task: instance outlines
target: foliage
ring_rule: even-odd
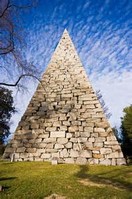
[[[125,117],[121,118],[121,127],[123,138],[123,150],[126,156],[129,155],[127,156],[132,156],[132,105],[131,105],[128,107],[124,108],[123,113],[124,111],[124,116]]]
[[[90,198],[99,199],[99,198],[106,199],[104,198],[111,199],[117,198],[122,199],[127,199],[132,198],[131,187],[132,178],[131,177],[131,167],[125,166],[116,166],[88,165],[71,165],[66,164],[52,165],[46,162],[17,162],[13,163],[7,162],[0,162],[1,173],[0,180],[0,184],[5,187],[5,191],[0,193],[0,198],[5,199],[31,199],[29,198],[38,199],[42,199],[54,193],[62,196],[66,196],[67,199],[85,199],[83,198],[92,199]]]
[[[12,92],[9,90],[5,88],[1,87],[0,88],[0,145],[2,145],[3,144],[5,139],[9,136],[10,132],[9,129],[10,131],[9,123],[12,113],[16,112],[15,111],[15,109],[13,105],[13,101]]]

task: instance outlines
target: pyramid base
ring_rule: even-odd
[[[103,158],[105,157],[99,158],[99,154],[97,159],[92,157],[90,158],[84,157],[69,157],[61,158],[57,157],[57,154],[52,154],[46,153],[41,155],[41,157],[37,156],[34,156],[34,154],[28,153],[11,153],[13,154],[8,153],[4,153],[3,158],[6,159],[11,159],[9,160],[13,162],[24,161],[36,161],[47,162],[51,162],[51,164],[75,164],[84,165],[88,164],[93,165],[114,165],[112,166],[119,165],[126,165],[126,159],[122,157],[123,158]],[[45,155],[45,158],[41,158],[44,157]]]

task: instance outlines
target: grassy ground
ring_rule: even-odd
[[[132,188],[132,166],[90,166],[82,165],[84,166],[74,165],[51,165],[50,163],[38,162],[18,162],[14,163],[6,162],[0,162],[0,185],[5,186],[5,191],[0,192],[0,198],[5,199],[42,199],[51,194],[55,193],[59,195],[66,196],[67,199],[114,199],[132,199],[131,187]]]

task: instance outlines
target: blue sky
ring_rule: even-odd
[[[131,51],[132,20],[131,16],[132,4],[132,0],[49,0],[39,0],[38,6],[28,11],[22,15],[23,25],[23,29],[25,33],[27,46],[23,50],[28,61],[32,61],[41,71],[44,71],[61,36],[65,28],[67,29],[73,41],[89,78],[92,83],[94,90],[100,89],[103,95],[103,97],[112,115],[109,122],[114,126],[119,126],[123,108],[132,104],[132,49]],[[14,125],[12,125],[12,131],[15,129],[17,122],[22,115],[34,91],[36,86],[33,82],[29,82],[29,93],[25,94],[16,94],[14,91],[15,100],[15,104],[19,111],[13,118]],[[24,0],[23,2],[29,2],[28,0]],[[17,3],[21,3],[21,1],[16,1]],[[24,103],[20,103],[21,100]]]

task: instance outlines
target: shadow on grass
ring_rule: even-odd
[[[13,180],[16,179],[17,177],[2,177],[0,178],[0,183],[1,183],[2,181],[6,181],[7,180],[8,181],[8,180]],[[4,186],[2,185],[2,192],[8,190],[10,188],[10,186]],[[1,184],[0,184],[1,185]]]
[[[15,177],[2,177],[1,179],[0,177],[0,181],[11,180],[13,180],[17,178]]]
[[[119,189],[125,189],[129,191],[131,191],[132,189],[132,184],[120,178],[120,174],[124,176],[129,175],[130,171],[127,171],[123,169],[118,170],[118,168],[115,169],[111,171],[107,172],[103,171],[105,172],[100,172],[95,174],[91,174],[89,168],[89,166],[87,165],[80,165],[80,169],[78,173],[74,174],[77,175],[75,176],[82,180],[87,180],[97,184],[97,183],[101,185],[112,186]],[[111,176],[106,176],[109,174],[111,174]]]

